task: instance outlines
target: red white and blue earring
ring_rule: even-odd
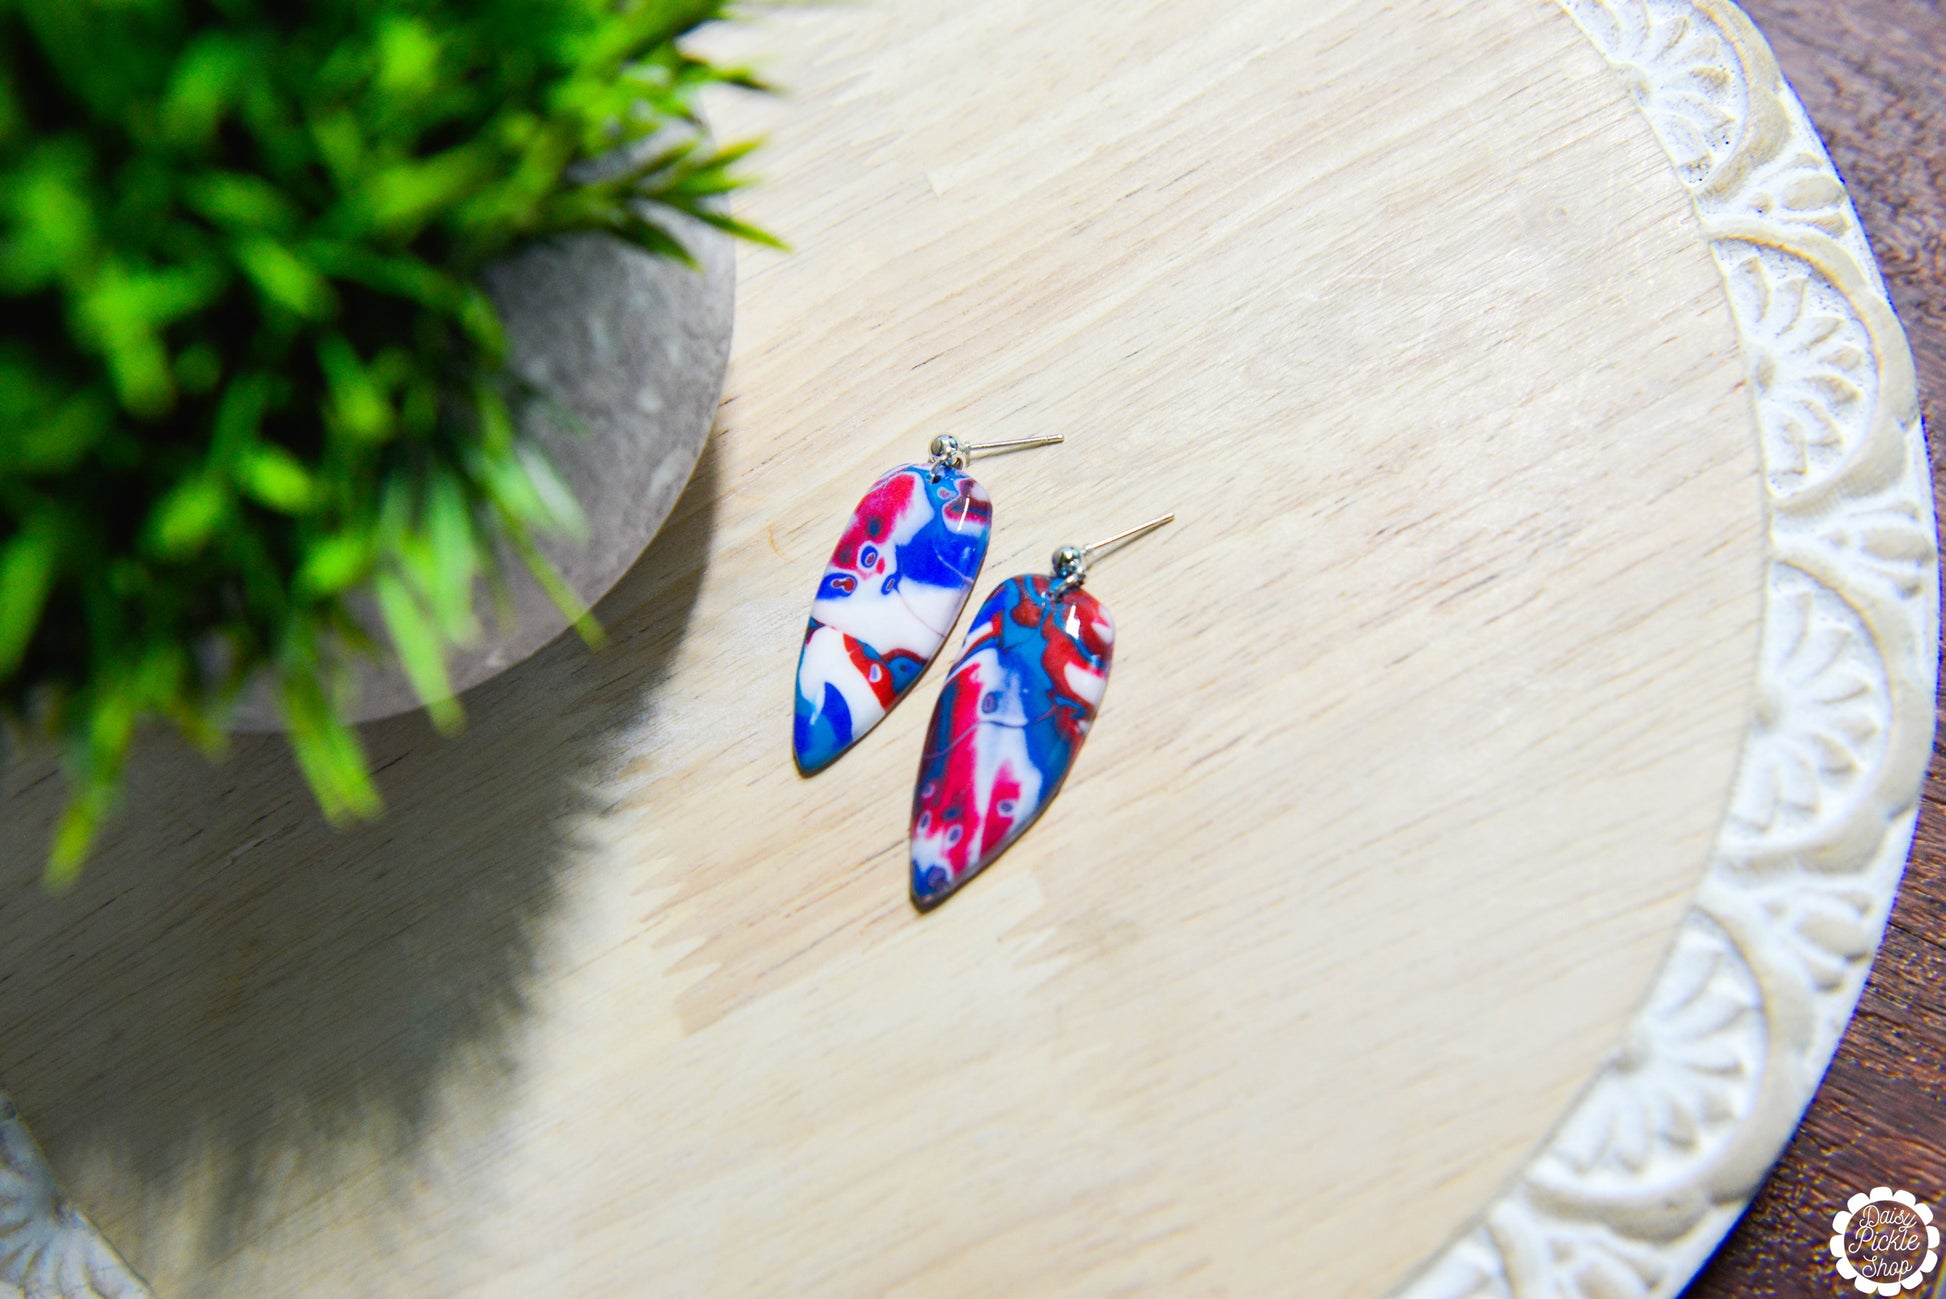
[[[1081,588],[1092,560],[1102,551],[1173,521],[1172,513],[1091,546],[1066,546],[1054,553],[1052,576],[1024,575],[1011,578],[992,592],[977,612],[939,698],[927,734],[915,789],[910,836],[911,899],[922,912],[937,906],[1003,852],[1034,823],[1057,794],[1078,753],[1102,701],[1113,654],[1115,626],[1102,604]]]
[[[879,479],[859,503],[827,565],[813,603],[797,670],[793,750],[798,770],[808,777],[831,764],[877,724],[909,689],[937,653],[965,605],[984,562],[992,524],[992,504],[986,489],[963,470],[973,454],[1050,445],[1064,440],[1060,435],[975,445],[944,435],[932,441],[930,463],[901,466]]]

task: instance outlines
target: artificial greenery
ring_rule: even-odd
[[[443,655],[476,635],[475,585],[498,579],[502,548],[525,557],[577,617],[571,597],[536,554],[535,538],[574,523],[571,501],[522,432],[522,395],[504,368],[501,321],[476,280],[481,268],[532,241],[593,229],[678,258],[672,211],[760,239],[721,213],[742,148],[717,148],[696,127],[698,93],[748,76],[685,52],[683,37],[727,13],[716,0],[0,0],[0,709],[63,740],[70,802],[50,848],[50,878],[71,876],[112,805],[133,733],[147,718],[165,719],[208,748],[218,746],[240,686],[267,672],[298,761],[327,816],[369,816],[380,806],[355,731],[343,720],[344,647],[393,652],[442,727],[456,724]],[[358,591],[373,595],[384,641],[364,635],[353,609]]]

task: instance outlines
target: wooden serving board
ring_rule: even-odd
[[[613,643],[599,654],[566,640],[466,697],[471,729],[445,742],[412,717],[367,728],[390,814],[345,836],[322,827],[278,739],[243,738],[217,770],[158,745],[139,767],[121,823],[76,890],[46,898],[29,885],[56,790],[42,766],[14,763],[0,951],[0,1071],[76,1198],[165,1296],[1380,1294],[1410,1278],[1514,1175],[1616,1045],[1674,936],[1725,808],[1754,694],[1766,538],[1756,428],[1723,289],[1680,181],[1616,74],[1545,0],[1248,0],[1216,7],[1171,0],[875,0],[781,14],[727,40],[761,55],[785,97],[723,104],[718,125],[773,135],[744,214],[796,248],[745,257],[730,385],[710,452],[658,543],[598,611]],[[907,903],[904,845],[912,775],[938,672],[841,764],[807,782],[789,761],[791,674],[813,586],[845,515],[870,481],[944,431],[974,438],[1066,433],[1066,446],[974,463],[997,513],[984,589],[1077,543],[1174,509],[1178,523],[1099,564],[1089,584],[1118,622],[1117,661],[1101,716],[1065,792],[1033,833],[936,914]]]

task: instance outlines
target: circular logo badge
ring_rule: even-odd
[[[1940,1234],[1929,1206],[1907,1191],[1878,1186],[1869,1193],[1854,1194],[1832,1221],[1834,1233],[1829,1244],[1838,1272],[1861,1292],[1892,1297],[1918,1288],[1939,1263]]]

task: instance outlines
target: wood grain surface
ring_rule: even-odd
[[[1854,1192],[1885,1184],[1904,1187],[1946,1212],[1946,763],[1936,746],[1910,862],[1880,952],[1851,1026],[1797,1137],[1736,1229],[1686,1293],[1696,1299],[1794,1299],[1851,1293],[1833,1270],[1827,1250],[1831,1216]],[[1946,136],[1946,6],[1924,0],[1740,0],[1767,36],[1790,82],[1810,113],[1859,211],[1915,355],[1926,421],[1934,439],[1946,423]]]
[[[444,743],[411,718],[367,729],[391,813],[353,835],[322,828],[277,740],[244,739],[217,770],[159,744],[138,764],[126,812],[76,890],[49,899],[32,882],[55,791],[44,754],[10,763],[0,911],[0,1072],[77,1198],[165,1295],[906,1294],[1171,1293],[1382,1295],[1453,1235],[1524,1160],[1615,1044],[1666,951],[1721,818],[1753,699],[1765,538],[1754,420],[1724,294],[1689,201],[1618,77],[1544,0],[1246,0],[1209,12],[1173,1],[887,0],[782,14],[753,35],[793,97],[727,106],[721,124],[776,132],[749,214],[797,246],[746,260],[729,396],[711,449],[664,536],[601,608],[607,651],[561,642],[466,697],[472,729]],[[857,494],[937,433],[1059,432],[1067,447],[974,464],[997,502],[988,584],[1167,508],[1181,520],[1090,578],[1119,624],[1115,679],[1068,790],[1030,836],[939,912],[919,917],[906,900],[905,822],[928,684],[829,774],[801,781],[788,759],[790,674],[815,578]],[[1380,1221],[1383,1249],[1347,1250]]]

